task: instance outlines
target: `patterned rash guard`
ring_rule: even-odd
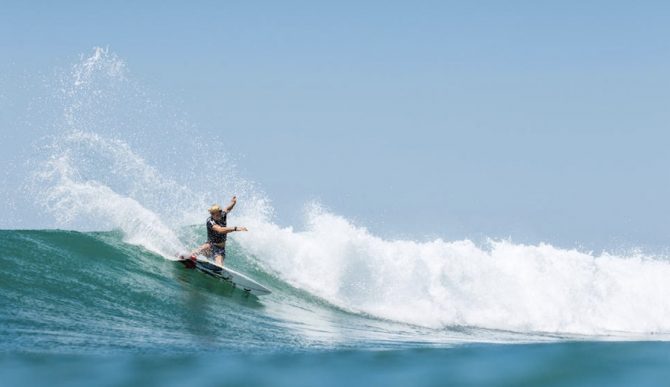
[[[214,231],[213,228],[214,225],[218,225],[222,227],[226,227],[227,223],[227,212],[223,210],[221,219],[217,221],[211,217],[209,217],[206,224],[207,230],[207,238],[209,243],[222,243],[226,242],[227,234],[221,234]]]

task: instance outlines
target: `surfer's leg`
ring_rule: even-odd
[[[210,254],[210,245],[209,243],[205,243],[192,251],[191,254],[191,255],[196,256],[201,254],[208,255]]]
[[[215,261],[218,266],[223,267],[223,263],[225,259],[225,246],[223,247],[212,245],[212,249],[213,253],[215,256]]]

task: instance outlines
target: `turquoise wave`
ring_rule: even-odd
[[[0,341],[0,352],[69,353],[101,353],[123,351],[199,352],[219,349],[280,351],[285,350],[399,347],[419,344],[434,345],[466,336],[461,332],[438,332],[377,319],[344,311],[304,291],[292,287],[277,277],[262,270],[253,257],[242,255],[235,244],[230,245],[227,264],[246,273],[271,288],[274,294],[260,299],[246,294],[224,282],[183,266],[140,247],[124,243],[120,232],[30,231],[0,230],[1,258],[0,335],[7,339]]]

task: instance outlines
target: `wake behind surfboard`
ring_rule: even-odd
[[[184,254],[178,254],[178,262],[182,263],[187,268],[195,268],[205,273],[229,282],[235,287],[240,289],[246,292],[257,296],[270,294],[271,291],[259,283],[243,274],[235,271],[229,268],[223,268],[211,262],[205,257],[201,255],[195,256]]]

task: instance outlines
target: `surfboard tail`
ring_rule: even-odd
[[[196,263],[197,259],[196,256],[187,254],[178,254],[178,261],[183,264],[186,268],[190,269],[194,269],[196,267]]]

